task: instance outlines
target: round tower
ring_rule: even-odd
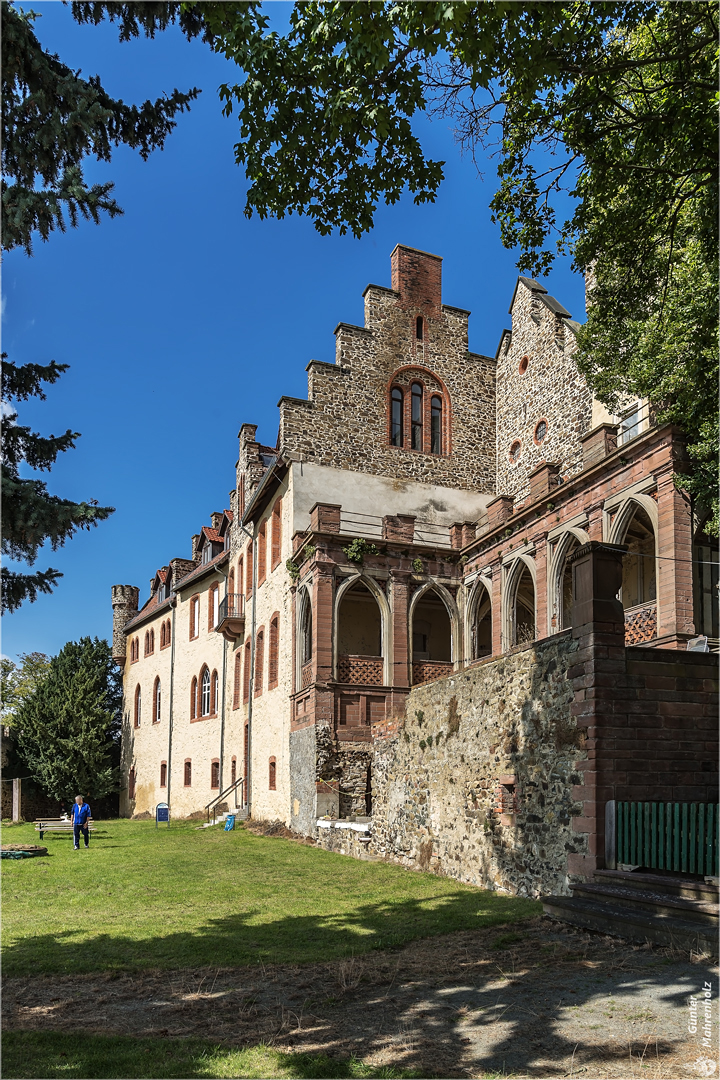
[[[122,667],[126,657],[126,640],[124,630],[125,625],[138,613],[139,595],[139,588],[131,585],[112,585],[113,631],[112,650],[113,660]]]

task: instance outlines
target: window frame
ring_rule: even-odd
[[[197,640],[200,635],[200,595],[197,593],[190,598],[189,619],[189,640]]]
[[[279,623],[280,615],[278,610],[270,617],[268,639],[268,656],[267,689],[270,690],[278,687],[279,675]]]
[[[450,457],[452,452],[452,413],[450,397],[442,379],[434,372],[418,364],[408,364],[396,370],[387,385],[387,445],[394,448],[435,457]],[[439,399],[439,424],[436,423],[436,435],[433,434],[433,401]],[[398,410],[401,418],[401,427],[398,431]],[[420,388],[421,394],[413,391],[414,386]],[[439,425],[439,451],[437,435]]]
[[[184,787],[192,787],[192,759],[187,757],[184,761],[184,769],[183,771]]]
[[[160,775],[159,788],[167,788],[167,761],[161,761],[160,766]]]
[[[201,670],[198,682],[198,693],[199,719],[207,719],[211,714],[211,675],[208,667],[205,664]]]
[[[153,686],[153,718],[152,723],[160,723],[161,719],[161,710],[162,700],[161,681],[159,676],[156,676]]]
[[[208,589],[208,632],[214,632],[218,622],[219,614],[219,582],[213,582]]]
[[[134,697],[134,728],[138,729],[141,725],[142,700],[141,686],[139,682],[136,686]]]
[[[219,759],[212,759],[211,763],[210,778],[210,790],[220,790],[220,764]]]
[[[269,770],[268,772],[269,790],[273,791],[277,790],[277,778],[276,757],[272,755],[269,759],[268,766]]]
[[[265,630],[264,625],[259,627],[256,634],[255,647],[254,682],[253,696],[258,697],[262,695],[263,691],[264,663]]]

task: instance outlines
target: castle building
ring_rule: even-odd
[[[442,303],[440,258],[399,244],[392,253],[392,285],[366,287],[364,326],[337,325],[335,363],[308,363],[308,399],[280,398],[278,440],[273,448],[257,442],[255,425],[241,425],[235,485],[226,510],[214,513],[192,540],[191,558],[171,558],[151,579],[150,597],[141,608],[136,586],[113,586],[113,655],[123,669],[124,701],[122,814],[152,814],[157,803],[167,801],[173,817],[204,816],[210,804],[282,821],[302,834],[318,835],[318,820],[368,819],[387,794],[378,789],[377,739],[407,713],[409,695],[431,683],[451,701],[455,678],[568,635],[571,619],[573,557],[592,540],[625,547],[621,592],[627,648],[680,651],[702,634],[717,648],[717,552],[703,532],[704,518],[674,481],[686,465],[681,431],[658,423],[645,402],[630,402],[623,416],[610,416],[593,397],[575,362],[577,323],[539,282],[520,276],[510,303],[511,321],[493,358],[468,351],[468,312]]]

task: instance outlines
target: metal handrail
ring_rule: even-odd
[[[236,593],[228,593],[220,602],[218,612],[218,626],[227,618],[239,618],[244,617],[244,595]]]
[[[242,787],[244,784],[244,777],[241,777],[220,793],[217,797],[209,802],[205,807],[207,814],[207,821],[210,822],[210,810],[213,809],[213,824],[216,818],[215,808],[220,801],[233,791],[236,791],[239,786]],[[236,797],[236,806],[238,805]]]

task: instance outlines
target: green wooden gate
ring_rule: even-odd
[[[674,803],[613,801],[606,805],[606,866],[610,869],[622,864],[708,876],[718,876],[718,803]]]

